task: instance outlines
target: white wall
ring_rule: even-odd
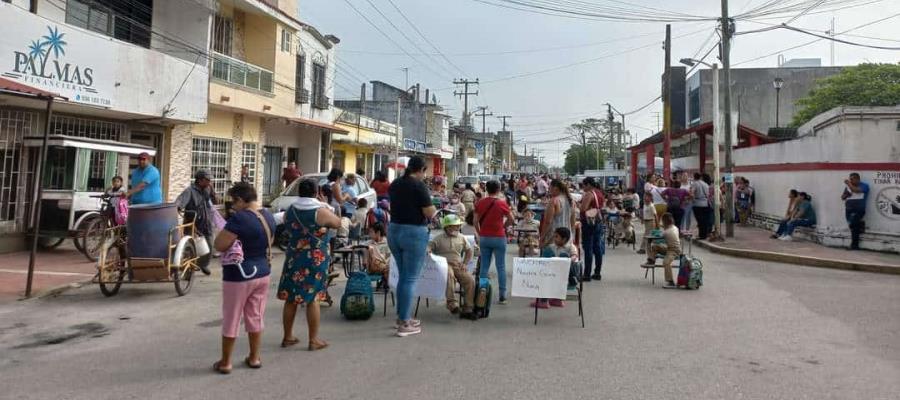
[[[312,173],[319,172],[320,159],[321,153],[321,133],[320,129],[302,127],[296,124],[290,124],[286,125],[282,122],[278,121],[268,121],[265,126],[266,134],[266,146],[279,146],[284,148],[291,147],[296,147],[300,150],[298,167],[305,173]]]
[[[303,51],[306,55],[306,64],[304,82],[304,88],[308,90],[312,93],[313,67],[313,60],[319,59],[326,61],[326,96],[334,101],[334,93],[336,65],[337,61],[335,54],[335,48],[333,45],[330,50],[316,38],[308,29],[303,29],[298,32],[297,38],[298,38]],[[298,115],[302,117],[329,124],[333,123],[334,119],[333,107],[323,110],[312,107],[312,98],[309,103],[296,105]]]
[[[871,249],[900,251],[900,215],[892,215],[888,206],[885,212],[879,211],[879,202],[885,208],[885,198],[878,199],[879,194],[900,193],[900,177],[886,173],[899,172],[874,169],[849,170],[836,164],[833,168],[822,166],[782,172],[737,172],[736,175],[746,176],[756,190],[756,211],[770,216],[783,216],[787,205],[787,192],[791,189],[808,192],[812,197],[818,220],[817,231],[826,245],[849,245],[849,231],[844,215],[844,205],[840,197],[844,187],[843,181],[852,172],[858,172],[870,187],[866,218],[867,233],[863,238],[862,247]],[[794,140],[734,150],[735,164],[738,168],[757,165],[792,163],[900,163],[900,133],[897,129],[900,118],[900,107],[871,109],[836,109],[821,115],[799,129],[809,135]]]

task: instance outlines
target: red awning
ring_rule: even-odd
[[[0,77],[0,92],[10,92],[18,94],[29,95],[37,97],[47,97],[62,98],[61,96],[55,93],[49,92],[26,85],[17,82],[6,78]]]
[[[332,124],[325,123],[313,120],[302,118],[290,118],[290,121],[300,124],[316,127],[328,130],[335,133],[344,134],[349,134],[349,131]]]

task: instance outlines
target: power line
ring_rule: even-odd
[[[638,7],[632,8],[620,6],[612,6],[580,1],[522,0],[473,0],[477,2],[494,6],[514,9],[542,14],[557,16],[569,16],[584,19],[623,22],[676,22],[699,21],[715,21],[715,17],[693,15],[665,10],[618,1],[609,2]]]
[[[424,34],[406,15],[394,2],[393,0],[388,0],[389,3],[413,29],[423,40],[449,64],[452,66],[464,76],[468,74],[458,66],[451,60],[430,40]]]

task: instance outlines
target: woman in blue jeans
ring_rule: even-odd
[[[582,242],[584,258],[584,269],[581,279],[586,282],[602,279],[602,266],[605,253],[605,228],[600,211],[605,203],[605,198],[593,177],[586,177],[582,182],[584,193],[581,199],[580,209],[582,233]],[[588,214],[594,214],[595,218],[589,218]],[[595,210],[589,213],[590,210]]]
[[[515,219],[509,206],[500,192],[500,182],[493,180],[486,184],[488,195],[475,204],[473,221],[475,225],[475,229],[480,239],[479,243],[481,254],[479,278],[487,278],[489,273],[491,260],[493,256],[497,270],[499,285],[499,304],[507,304],[506,293],[507,286],[505,266],[505,257],[507,249],[506,225],[513,223]]]
[[[412,306],[415,295],[415,287],[426,257],[426,249],[429,239],[427,224],[436,212],[436,208],[432,205],[431,196],[427,187],[423,181],[426,169],[424,160],[420,157],[414,156],[409,159],[403,176],[393,181],[388,190],[391,206],[391,222],[388,231],[388,244],[400,275],[397,285],[397,336],[403,337],[421,333],[421,322],[412,318]]]

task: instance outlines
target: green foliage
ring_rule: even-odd
[[[598,165],[598,161],[596,144],[589,144],[585,146],[577,144],[569,147],[565,154],[565,160],[564,169],[567,174],[572,175],[580,174],[587,169],[600,169],[603,164],[603,155],[602,153]]]
[[[794,116],[791,126],[797,127],[807,122],[817,115],[839,106],[894,106],[900,104],[900,64],[861,64],[854,67],[847,67],[841,73],[819,80],[814,89],[810,91],[809,95],[796,101],[798,111]]]

